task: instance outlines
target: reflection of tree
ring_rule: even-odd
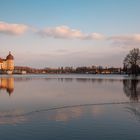
[[[124,87],[123,88],[125,93],[127,97],[129,97],[131,101],[139,101],[140,95],[140,89],[139,80],[135,79],[127,79],[123,80],[123,85]]]
[[[140,109],[138,104],[134,105],[136,104],[131,104],[131,106],[126,108],[131,114],[135,116],[136,119],[140,121]]]

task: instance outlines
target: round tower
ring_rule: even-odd
[[[7,70],[9,71],[13,71],[14,69],[14,58],[12,54],[11,53],[10,51],[9,54],[6,58],[7,66]]]
[[[7,89],[6,87],[8,94],[9,92],[9,97],[11,95],[14,90],[14,78],[13,77],[9,77],[8,79],[7,77]]]

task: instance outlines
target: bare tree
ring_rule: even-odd
[[[124,65],[125,69],[129,70],[129,73],[136,75],[138,74],[140,63],[140,50],[137,48],[132,49],[129,53],[130,54],[127,54],[124,60]]]

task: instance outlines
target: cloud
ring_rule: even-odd
[[[44,29],[39,29],[35,27],[29,26],[25,24],[8,23],[6,22],[0,21],[0,34],[13,35],[17,36],[20,35],[24,34],[25,32],[29,30],[34,33],[36,33],[41,36],[43,37],[47,37],[63,39],[71,39],[88,40],[101,40],[110,41],[112,42],[111,46],[114,46],[128,48],[128,49],[134,47],[140,47],[140,34],[119,35],[109,36],[105,36],[102,34],[94,32],[92,33],[85,33],[80,30],[76,29],[73,29],[67,26],[66,26],[48,27]]]
[[[89,40],[100,40],[104,38],[105,37],[101,34],[97,33],[86,34],[82,32],[81,31],[76,29],[72,29],[67,26],[58,26],[56,27],[52,27],[54,28],[49,27],[45,29],[39,31],[38,34],[42,36],[43,37],[50,37],[57,38],[70,39],[74,39]]]
[[[108,37],[108,40],[111,40],[113,44],[114,45],[122,47],[129,47],[127,48],[132,47],[139,47],[140,45],[140,34],[132,34],[130,35],[124,35],[114,36]]]
[[[122,41],[136,41],[140,42],[140,34],[134,34],[130,35],[124,35],[116,36],[112,36],[108,38],[109,40]]]
[[[14,35],[20,35],[24,33],[28,30],[29,27],[27,25],[21,24],[12,24],[4,22],[0,22],[0,32],[1,34]]]

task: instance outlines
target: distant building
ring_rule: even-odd
[[[7,59],[4,59],[0,58],[0,69],[1,73],[3,73],[12,74],[14,69],[14,58],[12,54],[11,53],[10,51],[8,55],[6,58]]]

